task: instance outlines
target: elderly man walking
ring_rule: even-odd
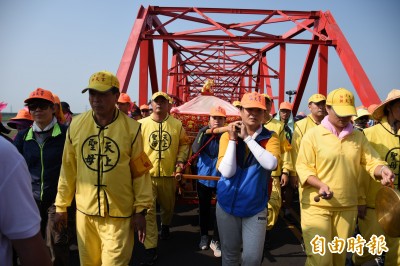
[[[116,106],[119,96],[119,82],[116,76],[106,70],[94,74],[90,77],[88,87],[81,92],[89,91],[89,101],[92,109],[74,118],[68,130],[63,156],[62,166],[56,201],[58,223],[60,227],[65,226],[67,221],[67,214],[66,210],[75,195],[77,209],[76,220],[79,252],[81,265],[128,265],[131,257],[134,243],[134,228],[138,231],[139,241],[144,242],[146,231],[145,215],[152,203],[151,180],[148,172],[152,165],[143,151],[142,137],[139,123],[122,113]]]

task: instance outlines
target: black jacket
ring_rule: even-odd
[[[62,160],[63,149],[66,136],[67,127],[57,123],[51,130],[51,136],[46,139],[41,145],[35,140],[32,128],[20,131],[17,135],[14,141],[14,144],[25,159],[29,169],[31,176],[33,195],[36,200],[54,203],[56,195]]]

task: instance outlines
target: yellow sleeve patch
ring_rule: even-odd
[[[132,178],[136,178],[141,176],[149,171],[153,166],[151,162],[145,152],[142,152],[139,156],[135,158],[130,161],[130,167]]]

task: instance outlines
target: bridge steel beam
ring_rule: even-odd
[[[380,102],[379,98],[350,45],[337,24],[330,11],[301,11],[223,8],[173,7],[141,6],[139,10],[123,54],[117,73],[121,86],[121,92],[127,92],[138,53],[140,52],[139,87],[139,105],[148,102],[148,84],[149,79],[153,93],[160,90],[166,92],[173,97],[176,105],[190,100],[201,92],[200,88],[209,78],[214,80],[213,92],[215,96],[230,102],[237,100],[246,92],[255,91],[269,94],[273,100],[272,113],[277,109],[275,105],[284,101],[286,92],[291,88],[286,87],[290,64],[287,51],[290,47],[299,45],[308,47],[297,86],[293,106],[295,115],[305,92],[310,90],[326,95],[327,91],[329,69],[328,64],[329,48],[335,51],[350,79],[363,105],[367,106],[371,104]],[[318,61],[317,78],[317,88],[307,88],[314,61]],[[275,25],[283,24],[291,26],[288,31],[271,30]],[[181,25],[191,25],[182,29]]]

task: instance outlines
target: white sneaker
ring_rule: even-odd
[[[210,248],[214,251],[214,256],[217,257],[221,257],[221,252],[220,243],[221,242],[217,241],[212,240],[210,244]]]

